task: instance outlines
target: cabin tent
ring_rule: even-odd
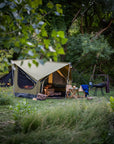
[[[70,63],[56,62],[45,62],[44,64],[38,63],[38,65],[37,67],[34,63],[33,65],[33,60],[15,60],[17,61],[12,61],[12,68],[14,72],[13,80],[14,88],[14,92],[15,96],[20,97],[31,98],[36,97],[38,93],[44,93],[44,89],[49,86],[52,91],[53,88],[56,95],[57,95],[58,92],[61,92],[61,96],[65,96],[66,90],[66,85],[69,83],[71,83],[71,67]]]
[[[5,74],[0,76],[0,87],[8,87],[13,85],[13,77],[12,79],[13,74],[11,70],[9,73]]]

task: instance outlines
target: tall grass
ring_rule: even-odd
[[[112,122],[113,114],[110,108],[107,104],[107,103],[103,101],[103,102],[99,101],[98,103],[94,102],[80,101],[73,101],[70,103],[66,103],[64,102],[60,105],[56,105],[55,107],[51,107],[42,111],[34,112],[28,115],[23,116],[19,121],[20,125],[21,131],[19,131],[14,135],[6,140],[5,143],[10,144],[18,144],[22,143],[33,144],[86,144],[110,144],[114,143],[112,141],[113,133],[110,129],[110,121],[112,125]]]
[[[13,100],[12,99],[9,95],[11,95],[11,93],[7,93],[5,90],[7,89],[5,87],[5,89],[0,87],[0,105],[10,105],[11,104],[12,105],[13,104]],[[8,89],[9,91],[9,88]]]

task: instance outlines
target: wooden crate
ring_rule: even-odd
[[[52,95],[53,95],[55,91],[55,89],[53,88],[49,89],[46,89],[44,90],[46,95],[49,95],[47,96]]]

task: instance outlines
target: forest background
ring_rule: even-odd
[[[26,59],[30,58],[34,59],[38,58],[43,60],[44,62],[51,59],[51,60],[56,61],[71,62],[72,66],[72,74],[74,83],[87,83],[94,79],[95,74],[108,74],[109,76],[111,85],[114,85],[114,1],[112,0],[55,0],[52,1],[48,0],[1,0],[0,5],[0,69],[0,73],[5,73],[9,71],[11,67],[11,60]],[[33,60],[33,64],[38,65],[38,61]],[[32,63],[28,63],[30,67]]]

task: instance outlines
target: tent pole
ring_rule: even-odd
[[[70,65],[69,63],[68,73],[67,82],[67,86],[69,82],[70,69]],[[65,99],[66,99],[67,92],[66,90]]]
[[[39,92],[38,87],[38,79],[36,82],[37,87],[36,94],[36,98]]]
[[[15,92],[14,81],[14,72],[13,71],[15,71],[14,65],[12,65],[12,78],[13,80],[12,79],[13,83],[13,93],[15,96]]]

